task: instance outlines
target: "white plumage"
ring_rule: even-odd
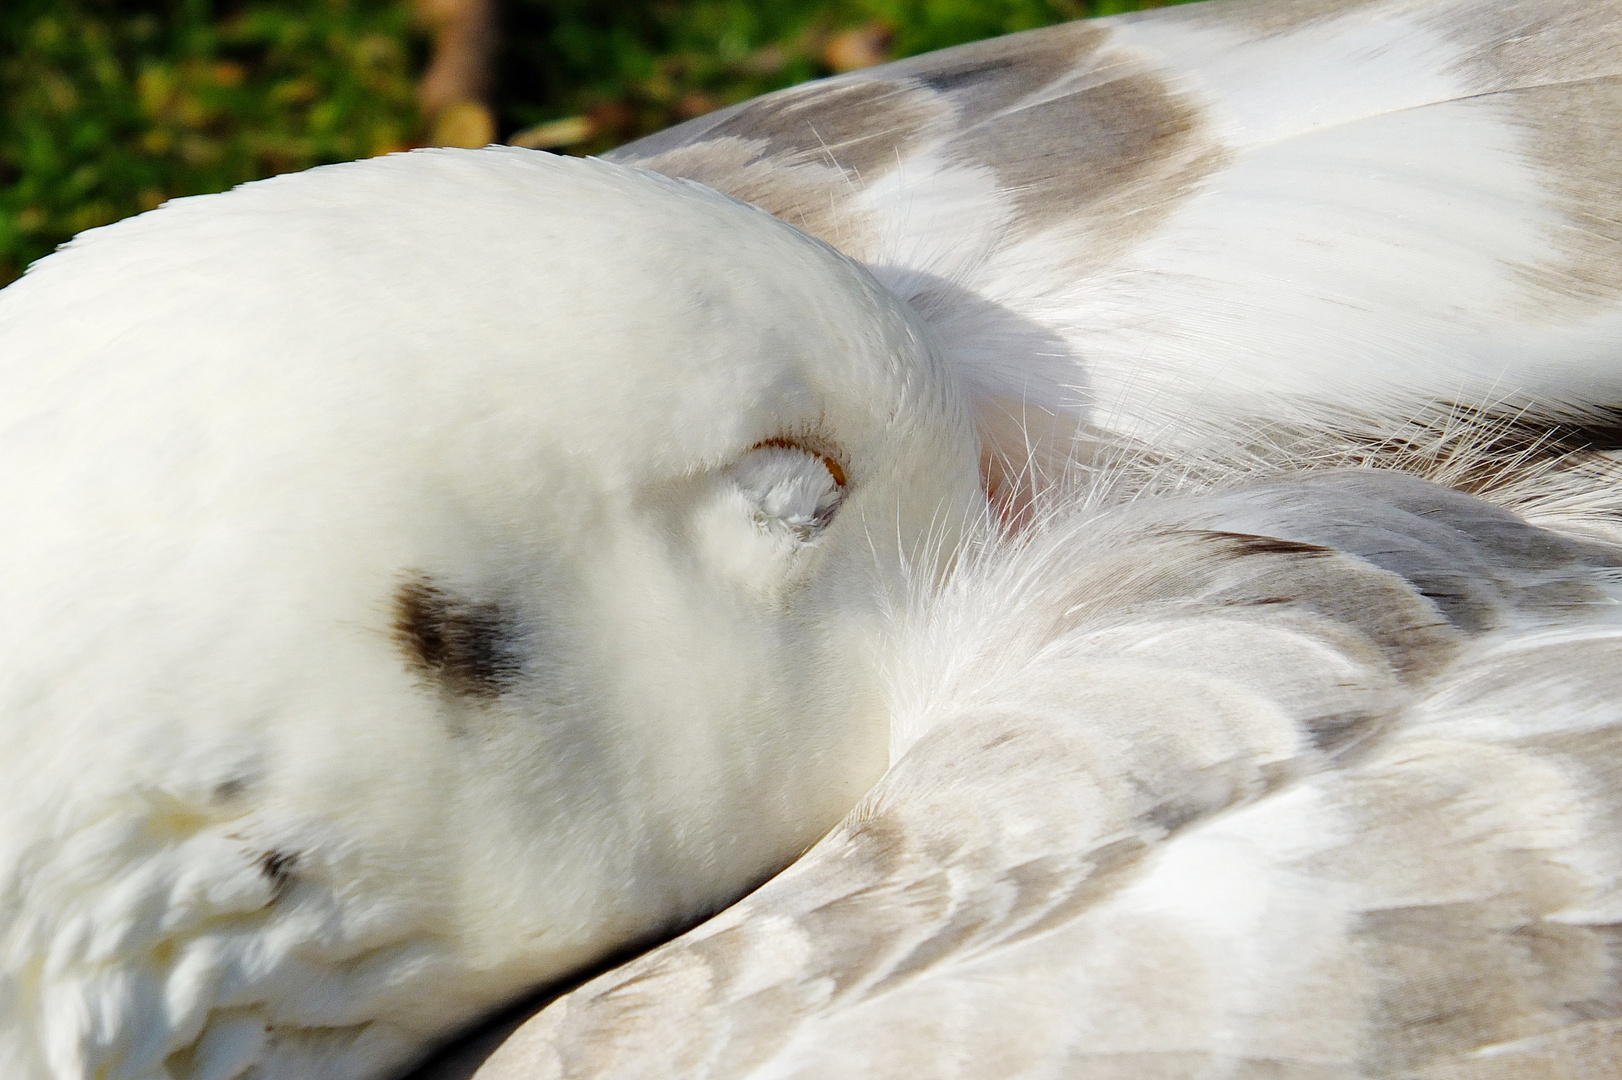
[[[504,998],[714,910],[791,859],[832,825],[884,768],[886,736],[873,642],[906,560],[982,506],[970,420],[908,311],[850,262],[767,216],[688,183],[526,151],[409,155],[303,174],[172,206],[85,237],[3,293],[5,494],[4,803],[0,808],[0,1072],[9,1077],[353,1077],[381,1075]]]
[[[504,1001],[727,910],[551,1003],[479,1070],[483,1080],[602,1076],[1613,1078],[1622,1059],[1622,618],[1617,446],[1622,366],[1622,4],[1239,0],[1056,28],[918,58],[752,101],[587,163],[518,151],[430,152],[322,169],[172,206],[83,237],[0,295],[0,444],[5,453],[0,571],[0,1073],[32,1080],[357,1080],[390,1075]]]

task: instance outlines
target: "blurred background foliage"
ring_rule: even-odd
[[[570,153],[596,153],[678,121],[792,83],[979,38],[1081,17],[1161,5],[1155,0],[498,0],[302,0],[0,0],[0,285],[74,233],[156,206],[167,198],[219,190],[271,174],[428,144],[477,145],[494,139]]]

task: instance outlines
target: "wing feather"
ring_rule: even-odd
[[[1356,410],[1375,433],[1440,403],[1584,424],[1609,431],[1622,383],[1622,5],[1612,0],[1560,0],[1532,5],[1481,0],[1261,3],[1234,0],[1061,26],[948,50],[772,94],[627,146],[615,158],[712,185],[798,224],[864,262],[929,318],[982,400],[986,427],[1005,453],[1022,460],[1031,425],[998,420],[1049,409],[1103,433],[1188,452],[1212,432],[1288,421],[1316,431]]]
[[[479,1073],[481,1080],[576,1076],[1280,1077],[1606,1075],[1622,1045],[1622,797],[1622,634],[1606,592],[1622,551],[1533,528],[1494,506],[1398,474],[1367,471],[1283,481],[1075,516],[990,545],[915,611],[892,683],[897,763],[846,821],[786,872],[704,926],[564,996],[528,1023]],[[1483,622],[1468,606],[1453,614],[1418,588],[1433,564],[1464,549],[1456,581],[1463,593],[1493,597],[1504,617]],[[1514,590],[1533,571],[1596,590],[1555,618]],[[1343,528],[1372,513],[1378,535]],[[1274,536],[1216,527],[1276,524]],[[1411,557],[1376,566],[1393,546]]]
[[[1237,0],[1052,28],[903,61],[748,102],[624,148],[616,158],[712,185],[799,225],[863,262],[926,316],[979,399],[987,442],[1010,460],[1040,454],[1046,438],[1106,491],[1012,536],[990,537],[900,622],[891,771],[849,817],[789,870],[707,924],[565,995],[526,1024],[478,1074],[484,1080],[573,1076],[912,1077],[1612,1078],[1622,1054],[1622,558],[1615,504],[1622,388],[1622,2],[1477,0]],[[1233,475],[1278,463],[1392,465],[1493,496],[1499,505],[1389,471],[1295,472],[1234,486]]]

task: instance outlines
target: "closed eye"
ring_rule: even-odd
[[[769,529],[785,529],[802,541],[811,539],[827,526],[845,497],[848,478],[843,467],[834,457],[810,449],[788,439],[771,439],[756,445],[733,468],[731,478],[753,507],[757,525]]]
[[[770,447],[777,447],[799,451],[818,458],[826,468],[836,484],[841,488],[846,487],[848,482],[846,473],[841,463],[834,457],[811,449],[789,438],[779,437],[762,441],[752,449],[757,450]]]

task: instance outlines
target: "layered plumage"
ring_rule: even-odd
[[[1379,443],[1415,424],[1444,425],[1458,408],[1547,431],[1558,423],[1599,428],[1614,442],[1622,390],[1622,278],[1616,186],[1622,171],[1622,7],[1608,0],[1507,3],[1491,0],[1233,0],[1082,22],[969,45],[783,91],[685,124],[615,152],[613,159],[692,178],[766,208],[862,261],[940,330],[948,357],[982,397],[982,430],[1018,472],[1029,442],[1056,442],[1059,457],[1090,454],[1072,436],[1190,457],[1210,438],[1226,445],[1240,427],[1315,444],[1331,431]]]
[[[1622,548],[1562,538],[1481,502],[1393,472],[1342,471],[1057,516],[1014,542],[994,539],[902,619],[906,661],[892,676],[897,762],[843,823],[788,871],[697,930],[566,995],[513,1036],[477,1075],[503,1080],[584,1076],[650,1077],[1613,1077],[1622,1058],[1622,951],[1617,950],[1622,844],[1619,804]]]
[[[1622,402],[1621,4],[1237,0],[1016,35],[764,97],[584,164],[513,151],[417,154],[317,171],[175,206],[82,238],[0,296],[0,445],[6,449],[0,821],[0,1068],[9,1076],[331,1080],[387,1076],[482,1012],[732,906],[549,1005],[482,1067],[483,1080],[561,1076],[1608,1077],[1622,1058],[1622,885],[1617,408]]]
[[[1622,6],[1611,3],[1258,2],[1192,6],[1015,35],[794,89],[691,122],[614,155],[750,199],[860,258],[930,321],[976,400],[991,486],[1007,499],[1035,498],[1033,527],[984,541],[941,591],[927,585],[899,629],[891,771],[840,827],[786,873],[711,923],[561,999],[524,1028],[478,1075],[493,1080],[557,1076],[1616,1077],[1622,1065],[1622,954],[1618,950],[1619,617],[1617,412],[1622,365]]]

